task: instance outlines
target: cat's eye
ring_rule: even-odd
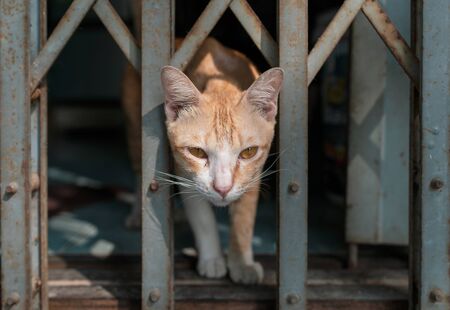
[[[200,148],[196,147],[188,147],[188,151],[194,156],[201,159],[207,159],[208,157],[208,156],[204,150]]]
[[[254,146],[253,147],[249,147],[245,149],[239,154],[239,158],[244,159],[249,159],[253,158],[256,154],[258,149],[258,147]]]

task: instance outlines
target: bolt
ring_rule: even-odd
[[[433,178],[430,183],[430,189],[435,191],[441,189],[444,185],[444,183],[441,179],[437,178]]]
[[[32,93],[31,97],[31,101],[33,101],[39,98],[41,94],[41,90],[38,88]]]
[[[155,180],[153,180],[150,184],[150,191],[155,192],[159,189],[159,183]]]
[[[38,174],[34,173],[31,176],[31,182],[30,180],[31,186],[31,190],[34,191],[38,190],[40,186],[40,179]]]
[[[286,299],[287,303],[292,305],[295,304],[299,303],[300,302],[300,298],[298,294],[294,293],[291,293],[287,295]]]
[[[20,301],[20,296],[17,292],[13,292],[7,299],[6,301],[6,305],[10,307],[15,305],[19,303]]]
[[[9,194],[15,194],[18,190],[18,184],[16,182],[12,182],[8,184],[6,188],[6,193]]]
[[[444,301],[444,293],[439,289],[435,289],[437,288],[433,289],[432,289],[429,295],[429,300],[433,303],[440,303]]]
[[[149,296],[149,300],[153,303],[157,302],[160,298],[161,297],[161,293],[159,288],[155,288],[151,290]]]
[[[42,285],[42,281],[40,279],[36,279],[34,278],[32,282],[33,284],[33,294],[37,294],[39,291]]]
[[[292,182],[290,183],[288,188],[290,193],[295,193],[299,191],[299,184],[296,182]]]

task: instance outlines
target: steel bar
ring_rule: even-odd
[[[320,37],[308,56],[308,86],[313,81],[320,69],[331,54],[334,49],[347,30],[357,14],[360,10],[365,0],[346,0],[342,5],[324,32]]]
[[[35,283],[36,287],[40,286],[41,309],[45,310],[49,309],[48,290],[48,192],[47,194],[48,188],[47,167],[48,163],[47,132],[48,125],[47,124],[47,109],[48,105],[47,96],[47,84],[45,78],[40,82],[39,110],[39,175],[40,179],[39,194],[40,230],[40,262],[41,266],[40,283]],[[39,37],[40,41],[39,43],[40,47],[44,46],[47,40],[47,0],[40,0],[40,19],[39,23],[40,33]]]
[[[65,14],[61,19],[38,56],[33,62],[31,69],[31,92],[33,92],[41,80],[46,74],[69,39],[90,9],[96,0],[74,0]]]
[[[280,170],[278,190],[279,196],[278,221],[278,245],[277,249],[278,265],[278,309],[306,309],[306,296],[305,285],[307,269],[307,219],[308,187],[307,169],[308,165],[308,99],[307,68],[308,46],[308,0],[279,0],[279,33],[280,65],[285,71],[284,85],[280,97],[279,133],[278,133],[279,149],[282,155],[280,159]]]
[[[230,4],[232,0],[211,0],[208,4],[187,35],[180,47],[173,56],[170,62],[171,65],[184,70],[198,49],[211,31]]]
[[[30,120],[31,124],[30,128],[31,148],[31,177],[30,181],[31,201],[29,212],[30,220],[29,238],[28,239],[30,251],[31,267],[31,284],[33,292],[31,303],[31,309],[43,309],[41,303],[43,298],[41,289],[42,279],[41,280],[42,268],[46,268],[41,263],[41,233],[47,233],[41,231],[40,221],[41,211],[40,213],[39,177],[41,160],[40,159],[40,125],[41,111],[39,103],[40,99],[40,90],[39,95],[34,98],[30,99],[34,104],[31,105]],[[30,62],[38,55],[41,42],[41,31],[40,27],[41,17],[41,1],[31,1],[29,8],[29,17],[30,21],[29,36],[29,50]]]
[[[384,9],[381,5],[378,0],[366,0],[361,8],[363,12],[373,26],[393,55],[414,83],[416,87],[419,87],[419,61],[410,48],[396,27],[389,18]]]
[[[449,2],[445,0],[425,1],[419,1],[422,8],[419,18],[419,52],[421,64],[421,75],[420,86],[421,100],[419,109],[420,131],[420,138],[415,144],[420,154],[418,177],[418,193],[415,203],[413,216],[415,223],[413,232],[415,249],[413,261],[415,262],[412,287],[412,302],[411,309],[450,309],[450,299],[449,249],[450,241],[450,167],[449,163],[450,133],[450,44],[449,36],[450,28],[450,17]]]
[[[173,287],[172,226],[170,192],[167,187],[158,187],[154,180],[156,171],[169,171],[169,152],[164,123],[163,94],[161,89],[160,72],[162,66],[168,64],[173,50],[174,36],[174,1],[160,0],[143,0],[142,5],[142,101],[142,177],[141,181],[142,225],[142,309],[173,309]]]
[[[128,60],[139,73],[141,69],[140,60],[141,62],[141,52],[136,41],[131,33],[117,12],[112,5],[109,0],[98,0],[92,8],[105,26]]]
[[[1,285],[2,309],[20,309],[27,310],[32,308],[33,303],[32,282],[32,264],[29,244],[30,230],[30,211],[31,200],[30,177],[31,173],[30,156],[30,113],[29,70],[30,62],[28,33],[30,24],[29,15],[29,0],[0,0],[0,32],[2,36],[0,40],[0,122],[1,126],[0,135],[0,161],[1,215]]]
[[[246,0],[235,0],[230,3],[230,8],[241,24],[249,35],[252,40],[261,52],[265,58],[271,66],[278,66],[278,48],[277,44]]]

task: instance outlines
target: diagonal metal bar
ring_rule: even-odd
[[[38,56],[34,61],[31,67],[31,91],[32,93],[41,80],[46,74],[69,39],[90,9],[96,0],[74,0],[69,8],[56,27]]]
[[[263,24],[257,15],[253,10],[246,0],[235,0],[230,3],[230,8],[246,31],[249,35],[255,44],[259,49],[265,58],[271,66],[277,66],[278,62],[278,46],[277,44]]]
[[[126,57],[136,70],[140,73],[141,67],[140,63],[141,57],[141,51],[133,36],[109,0],[98,0],[93,7],[93,9],[115,41]]]
[[[419,61],[400,33],[390,19],[378,0],[366,0],[362,7],[363,12],[387,46],[395,58],[407,74],[412,80],[417,88],[419,85]]]
[[[230,4],[232,0],[211,0],[205,9],[197,20],[184,40],[181,46],[172,57],[170,64],[183,70],[185,69],[187,65],[203,42],[211,31]]]
[[[340,40],[347,30],[361,8],[365,0],[346,0],[342,5],[337,13],[317,42],[311,51],[308,57],[308,84],[309,86]]]

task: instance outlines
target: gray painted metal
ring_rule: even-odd
[[[416,144],[420,156],[418,180],[419,189],[413,215],[415,223],[413,232],[416,238],[414,257],[415,264],[412,287],[419,296],[413,296],[411,306],[415,309],[449,309],[450,297],[449,259],[450,225],[450,167],[449,162],[450,130],[450,42],[449,38],[450,28],[450,8],[448,0],[423,1],[419,1],[422,7],[421,22],[419,35],[419,51],[421,62],[420,140]]]
[[[59,54],[84,17],[89,11],[96,0],[74,0],[65,14],[56,27],[38,56],[34,61],[31,68],[31,90],[33,92],[43,77],[44,77]]]
[[[156,171],[168,172],[169,168],[168,143],[165,134],[163,100],[160,78],[160,71],[162,66],[169,63],[173,48],[174,30],[173,32],[174,5],[172,1],[162,0],[143,0],[142,5],[142,141],[142,177],[141,181],[142,207],[142,309],[173,309],[173,288],[172,225],[170,195],[168,187],[149,186],[154,180]]]
[[[211,31],[230,4],[231,0],[211,0],[208,4],[187,35],[179,49],[174,54],[170,62],[171,65],[184,70],[198,49]]]
[[[41,234],[40,217],[41,216],[40,209],[39,181],[40,165],[40,121],[41,113],[39,103],[39,98],[32,100],[30,122],[31,120],[31,130],[30,134],[31,142],[31,201],[29,213],[30,217],[29,241],[31,265],[31,284],[33,292],[31,304],[31,309],[42,309],[41,302],[41,261],[41,242],[40,238]],[[40,28],[41,10],[39,1],[31,1],[29,8],[30,27],[29,44],[29,55],[31,60],[35,58],[39,51],[41,40],[41,30]]]
[[[36,288],[40,287],[41,309],[45,310],[49,308],[48,301],[48,214],[47,175],[47,153],[48,155],[47,146],[47,85],[45,79],[40,83],[39,110],[39,173],[40,181],[39,192],[40,232],[40,282],[33,283]],[[40,0],[39,11],[40,9],[39,22],[40,33],[39,37],[40,41],[39,43],[40,47],[44,45],[47,39],[47,0]]]
[[[235,0],[230,3],[230,8],[253,41],[268,62],[272,66],[277,66],[278,62],[278,46],[277,44],[246,0]]]
[[[337,13],[317,42],[311,51],[308,58],[308,85],[310,85],[319,71],[347,30],[357,14],[360,11],[361,7],[365,0],[346,0],[342,5]]]
[[[133,36],[126,25],[124,23],[119,15],[112,5],[109,0],[97,0],[93,8],[96,13],[126,57],[136,70],[140,73],[141,67],[141,52]]]
[[[307,174],[308,160],[307,156],[308,144],[308,96],[307,73],[308,41],[308,2],[304,0],[279,0],[279,30],[280,66],[285,70],[285,82],[280,96],[279,113],[279,150],[282,155],[280,159],[278,229],[278,303],[279,309],[306,309],[305,281],[307,270],[307,205],[308,183]]]
[[[351,243],[392,244],[407,245],[408,241],[409,171],[409,136],[410,102],[409,98],[410,86],[409,80],[364,16],[360,14],[355,20],[353,28],[351,71],[349,141],[346,234],[347,241]],[[409,36],[410,20],[410,0],[405,0],[386,1],[385,7],[404,35]]]
[[[10,309],[12,304],[14,309],[31,309],[32,303],[32,289],[31,285],[32,267],[31,256],[29,244],[30,230],[30,212],[31,200],[30,177],[31,172],[30,157],[30,118],[29,85],[29,43],[28,39],[29,23],[29,1],[23,0],[0,0],[0,32],[2,36],[0,40],[0,122],[1,126],[0,135],[1,228],[1,242],[2,250],[1,271],[2,309]]]

